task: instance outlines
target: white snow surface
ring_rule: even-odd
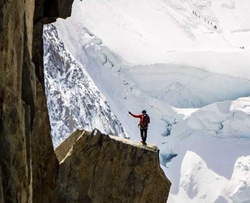
[[[64,42],[66,48],[88,73],[98,88],[107,100],[112,111],[122,123],[132,140],[140,140],[139,133],[137,126],[138,120],[129,116],[128,111],[138,114],[145,108],[151,119],[147,142],[156,144],[160,150],[160,159],[163,170],[172,183],[168,203],[250,203],[250,66],[250,4],[249,0],[238,1],[234,0],[141,0],[136,1],[128,0],[76,0],[73,5],[72,16],[66,20],[58,20],[55,24],[58,30],[60,39]]]
[[[43,31],[44,53],[44,64],[45,84],[47,103],[49,114],[53,144],[55,148],[76,129],[94,130],[96,128],[107,134],[112,134],[126,138],[127,134],[122,125],[115,115],[111,111],[106,99],[97,88],[84,68],[78,63],[72,57],[66,50],[64,45],[60,40],[55,26],[51,25],[45,25]]]
[[[130,0],[98,0],[94,1],[90,0],[74,1],[72,16],[68,21],[72,25],[67,27],[69,32],[79,33],[79,23],[103,40],[110,50],[117,54],[127,61],[138,64],[171,63],[176,63],[184,65],[190,65],[214,70],[219,68],[223,65],[223,61],[227,60],[232,62],[230,67],[237,70],[237,66],[246,64],[246,59],[249,63],[250,31],[250,26],[249,22],[250,14],[250,5],[249,0],[243,0],[239,1],[233,0],[170,0],[140,0],[136,1]],[[75,44],[82,37],[78,36],[77,38],[71,36],[69,44],[70,51],[74,53],[79,51]],[[244,46],[244,51],[238,48]],[[228,75],[228,70],[222,71]],[[197,12],[197,16],[192,13]],[[228,58],[228,53],[232,56]],[[233,63],[231,57],[235,59]],[[214,29],[215,24],[218,28]],[[233,73],[235,77],[235,70]]]
[[[171,189],[171,197],[169,202],[246,202],[250,202],[250,152],[249,148],[250,144],[250,97],[238,99],[234,101],[228,101],[209,105],[196,111],[188,118],[177,124],[173,129],[169,138],[160,148],[162,154],[179,154],[176,158],[172,159],[171,162],[166,164],[167,168],[163,169],[170,180],[175,180]]]

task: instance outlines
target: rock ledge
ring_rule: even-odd
[[[117,202],[121,203],[136,202],[150,203],[155,202],[159,203],[167,201],[168,196],[171,183],[165,176],[159,164],[158,151],[157,147],[153,145],[144,146],[140,143],[118,137],[105,135],[96,129],[92,132],[83,131],[77,130],[56,149],[56,153],[60,163],[57,184],[57,192],[60,202],[70,202],[74,203],[79,202],[92,203]]]

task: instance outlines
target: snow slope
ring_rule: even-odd
[[[128,137],[126,131],[118,119],[112,112],[105,97],[101,94],[83,67],[75,61],[72,57],[66,50],[63,43],[59,40],[56,28],[52,25],[46,25],[44,28],[43,41],[44,39],[44,62],[45,84],[47,100],[47,104],[49,113],[52,132],[53,142],[55,148],[76,129],[83,129],[91,131],[96,128],[100,129],[103,133],[112,134],[123,137]]]
[[[178,123],[172,131],[166,142],[161,147],[161,153],[169,153],[168,150],[172,153],[179,155],[168,164],[165,173],[170,179],[175,181],[171,189],[171,200],[168,202],[182,202],[181,199],[185,199],[185,202],[234,202],[250,202],[250,108],[250,97],[246,97],[231,101],[215,103],[200,109],[195,112],[188,118]],[[171,145],[171,149],[167,146]]]
[[[94,1],[88,0],[77,1],[74,2],[72,17],[66,21],[71,24],[68,31],[72,33],[79,33],[79,23],[103,40],[111,50],[127,61],[138,64],[167,63],[171,63],[173,57],[179,57],[179,52],[204,51],[209,52],[209,55],[205,54],[203,58],[198,57],[205,63],[213,59],[213,63],[220,62],[217,58],[218,50],[228,52],[232,52],[231,56],[239,51],[239,47],[243,46],[249,50],[250,42],[249,38],[250,34],[249,14],[250,5],[248,0],[234,1],[236,0],[220,0],[216,1],[208,0],[204,0],[200,1],[196,0],[167,0],[142,0],[136,1],[130,0],[126,1],[122,0],[98,0]],[[78,52],[78,47],[73,46],[80,37],[72,38],[67,45],[72,53]],[[181,54],[180,59],[181,64],[185,66],[186,59],[183,59]],[[243,53],[242,60],[250,60]],[[196,66],[195,61],[192,61],[192,66]],[[214,25],[217,25],[218,29],[214,29]],[[196,67],[201,67],[199,62]],[[197,12],[197,16],[192,13]],[[240,58],[236,63],[240,62]],[[212,25],[207,22],[208,20]]]
[[[176,111],[172,106],[180,108],[198,108],[214,102],[235,99],[241,96],[246,96],[250,95],[250,83],[249,79],[238,78],[225,75],[219,75],[205,70],[192,67],[169,64],[136,65],[124,64],[117,55],[113,53],[103,44],[102,40],[97,37],[86,28],[80,24],[79,31],[75,33],[69,31],[72,27],[71,23],[67,21],[60,21],[56,23],[60,38],[67,40],[78,39],[78,43],[74,45],[74,49],[79,49],[75,57],[86,69],[88,73],[95,82],[98,88],[105,96],[109,102],[112,110],[121,120],[132,139],[138,139],[138,130],[134,121],[127,114],[128,110],[138,114],[143,109],[148,109],[154,121],[149,130],[157,135],[167,135],[173,124],[183,117],[186,113],[176,113]],[[161,143],[162,137],[156,136],[149,140],[156,143]],[[64,38],[68,35],[72,37]],[[161,111],[165,108],[165,112]]]
[[[171,193],[168,203],[199,202],[217,203],[250,202],[249,187],[250,152],[249,147],[250,130],[249,125],[250,65],[250,35],[249,12],[250,4],[248,0],[220,0],[216,1],[208,0],[178,0],[141,0],[135,1],[109,0],[76,0],[74,3],[72,17],[64,21],[59,19],[55,24],[59,33],[59,37],[64,43],[67,49],[88,73],[98,88],[106,98],[112,111],[122,123],[133,140],[140,140],[137,125],[138,121],[128,115],[127,110],[138,114],[143,108],[148,111],[152,122],[149,128],[148,142],[156,143],[160,150],[160,158],[162,167],[172,183]]]

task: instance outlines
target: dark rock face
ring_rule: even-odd
[[[46,202],[53,202],[54,196],[55,181],[57,173],[58,163],[53,150],[50,134],[50,129],[44,92],[43,71],[43,54],[42,35],[43,23],[54,22],[57,17],[66,17],[70,16],[72,0],[57,1],[31,0],[22,1],[10,0],[0,0],[0,203],[15,202],[34,202],[39,203]]]
[[[76,131],[55,150],[60,162],[57,184],[57,191],[59,198],[59,202],[67,202],[76,203],[80,202],[89,203],[103,203],[107,202],[112,203],[128,203],[132,202],[155,203],[165,203],[167,200],[171,183],[165,176],[159,164],[158,153],[158,149],[153,145],[144,146],[140,144],[126,139],[113,136],[104,135],[95,129],[92,133],[84,131]]]
[[[159,167],[157,152],[138,148],[120,142],[114,141],[108,136],[101,135],[81,137],[74,145],[73,151],[77,157],[70,156],[62,163],[59,171],[59,164],[54,152],[51,139],[49,122],[44,89],[43,64],[43,44],[42,40],[43,24],[53,22],[58,17],[66,18],[70,15],[72,0],[0,0],[0,203],[58,203],[57,193],[61,202],[92,202],[162,202],[166,200],[170,184]],[[73,192],[83,185],[78,180],[86,181],[86,185],[82,188],[83,194]],[[63,179],[63,173],[72,175],[72,180]],[[112,193],[106,193],[104,186],[108,188],[112,186]],[[70,167],[69,163],[76,163],[75,168]],[[78,156],[84,154],[82,162]],[[127,165],[123,174],[123,163]],[[74,169],[76,173],[72,173],[69,169]],[[107,178],[102,178],[104,172]],[[152,194],[157,189],[157,195]],[[65,198],[64,193],[70,196]],[[64,201],[68,198],[73,201]],[[150,167],[151,163],[156,168]],[[83,173],[79,170],[86,169]],[[67,152],[67,146],[63,151]],[[105,201],[99,198],[107,198]]]

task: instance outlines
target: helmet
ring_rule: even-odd
[[[143,110],[142,113],[146,113],[146,110]]]

